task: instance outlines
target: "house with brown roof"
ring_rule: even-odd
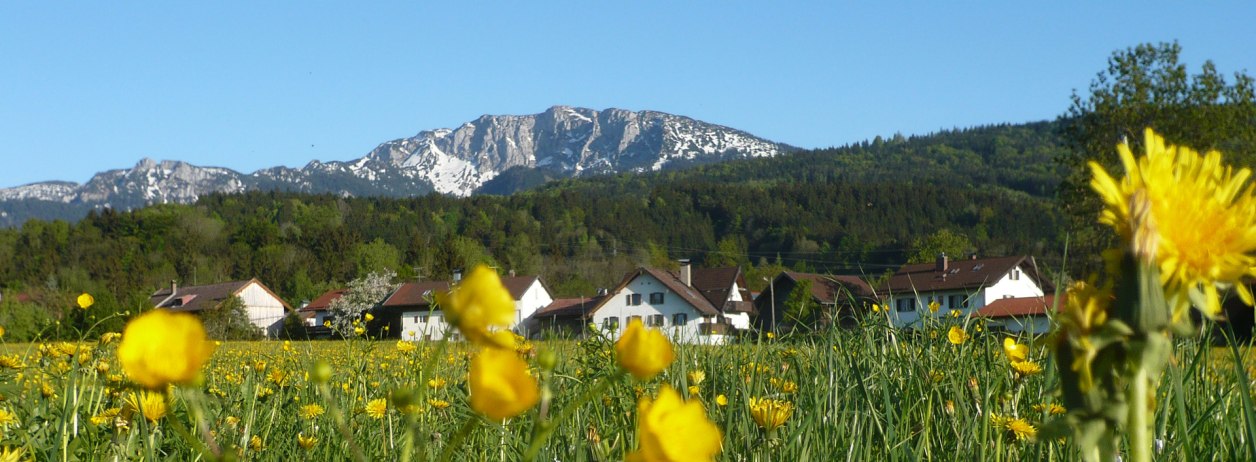
[[[1051,327],[1051,317],[1062,308],[1063,297],[1057,297],[1051,293],[1043,296],[1002,298],[993,301],[972,313],[973,317],[985,320],[986,328],[994,331],[998,330],[1017,333],[1023,332],[1035,335],[1045,334],[1049,332]]]
[[[531,334],[531,338],[539,338],[546,332],[558,337],[581,337],[587,334],[587,330],[589,315],[596,306],[605,298],[606,294],[602,293],[594,297],[568,298],[554,299],[551,304],[537,311],[533,316],[537,327]]]
[[[154,307],[172,311],[197,313],[207,310],[216,309],[231,297],[239,297],[243,303],[250,322],[256,326],[260,333],[274,339],[281,332],[284,316],[293,309],[272,291],[255,278],[249,280],[197,286],[179,287],[173,280],[170,287],[157,290],[149,298]]]
[[[739,273],[731,272],[719,275],[702,275],[703,279],[709,278],[705,291],[694,285],[694,270],[683,260],[678,272],[654,268],[641,267],[629,273],[618,286],[608,292],[585,316],[588,321],[612,338],[617,338],[628,321],[639,319],[648,327],[658,328],[669,335],[673,341],[682,343],[722,344],[739,329],[734,324],[736,317],[746,316],[747,326],[749,305],[743,302],[744,286],[732,285]],[[726,289],[721,281],[729,281],[730,285]],[[716,299],[714,304],[708,296]]]
[[[304,324],[308,327],[320,327],[324,325],[324,322],[332,320],[334,318],[330,313],[329,309],[332,302],[342,297],[347,291],[347,289],[335,289],[327,292],[321,295],[298,310]]]
[[[1053,291],[1053,285],[1041,276],[1032,256],[1019,256],[952,260],[943,253],[934,263],[904,265],[892,275],[887,283],[879,289],[878,294],[884,302],[894,325],[898,327],[913,327],[929,316],[939,317],[948,315],[952,310],[957,310],[963,315],[968,315],[1000,299],[1042,297],[1047,292]],[[929,308],[934,302],[938,308],[935,312]]]
[[[387,298],[373,311],[377,324],[376,335],[407,339],[439,340],[443,338],[448,326],[439,307],[434,305],[435,293],[449,290],[460,278],[460,274],[455,273],[454,281],[429,281],[411,282],[403,284]],[[549,291],[539,276],[516,276],[512,274],[501,277],[501,282],[514,299],[515,317],[509,329],[521,335],[529,336],[539,327],[532,317],[537,311],[550,305],[553,301]]]
[[[753,302],[757,312],[756,325],[762,331],[787,331],[804,326],[810,329],[827,327],[835,321],[842,326],[854,325],[859,314],[876,301],[874,290],[867,282],[857,276],[829,275],[783,271],[770,281],[769,285]],[[816,307],[803,319],[796,319],[797,315],[789,312],[788,301],[791,294],[804,284],[808,287],[811,302]]]

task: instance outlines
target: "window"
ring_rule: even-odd
[[[665,316],[660,314],[658,315],[650,315],[648,319],[649,321],[648,325],[652,327],[665,327]]]
[[[1017,268],[1012,270],[1010,277],[1011,280],[1018,280],[1020,279],[1021,271]]]
[[[673,325],[680,326],[684,326],[687,322],[687,314],[683,313],[680,313],[673,315]]]
[[[916,298],[904,298],[896,301],[896,311],[901,312],[911,312],[916,310]]]
[[[968,302],[964,295],[950,295],[948,298],[948,309],[959,309],[968,307]]]
[[[650,293],[649,298],[649,304],[664,304],[664,292],[656,292],[654,293]]]
[[[423,316],[419,316],[419,322],[426,323],[427,323],[429,318],[428,317],[427,315],[421,315]]]
[[[608,317],[604,319],[603,328],[607,330],[614,330],[618,329],[619,325],[619,317]]]
[[[626,294],[626,305],[631,306],[641,305],[642,298],[640,294]]]

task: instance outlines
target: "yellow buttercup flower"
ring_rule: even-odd
[[[765,430],[770,432],[783,425],[789,418],[792,414],[794,408],[792,403],[786,401],[767,398],[758,399],[754,398],[750,398],[749,405],[751,416],[758,425]]]
[[[670,342],[663,333],[653,329],[646,329],[639,319],[633,319],[628,325],[620,339],[616,342],[615,347],[619,363],[629,372],[640,380],[648,380],[667,368],[675,359],[674,351]]]
[[[728,399],[724,394],[720,394],[716,396],[715,400],[716,404],[722,407],[722,406],[726,406],[728,403]]]
[[[92,306],[95,302],[94,297],[87,293],[83,293],[76,298],[77,306],[81,309],[86,309]]]
[[[206,340],[205,331],[199,319],[187,313],[173,313],[165,310],[157,309],[145,313],[131,320],[124,329],[122,340],[117,351],[117,357],[124,370],[134,382],[148,389],[162,389],[172,383],[188,383],[198,375],[201,367],[213,353],[214,345]]]
[[[627,456],[627,461],[711,461],[720,450],[722,437],[719,428],[707,418],[704,408],[697,400],[684,401],[674,389],[665,385],[660,391],[657,399],[652,401],[643,395],[638,404],[638,432],[639,448]]]
[[[1025,361],[1028,357],[1029,350],[1028,346],[1019,343],[1013,338],[1009,337],[1005,337],[1003,344],[1003,350],[1006,357],[1012,362],[1019,361]]]
[[[961,345],[970,337],[963,329],[958,326],[953,326],[949,329],[947,337],[949,342],[955,345]]]
[[[515,314],[514,299],[503,285],[496,272],[481,264],[448,293],[437,293],[436,299],[448,322],[458,328],[467,339],[477,344],[502,348],[515,349],[515,336],[506,330],[514,320]]]
[[[937,300],[933,300],[928,303],[928,308],[931,314],[935,314],[939,310],[941,305],[940,304]]]
[[[1136,159],[1128,144],[1119,145],[1118,150],[1126,175],[1118,182],[1098,163],[1090,162],[1093,178],[1090,186],[1098,193],[1105,205],[1099,221],[1112,227],[1128,245],[1128,250],[1144,263],[1157,265],[1175,319],[1180,319],[1190,306],[1189,293],[1192,289],[1202,290],[1205,305],[1198,307],[1204,314],[1214,318],[1221,312],[1217,284],[1233,284],[1245,276],[1256,276],[1256,197],[1248,180],[1252,172],[1247,168],[1235,169],[1222,163],[1220,152],[1211,151],[1201,155],[1190,148],[1171,145],[1149,128],[1144,131],[1145,155]],[[1236,292],[1245,303],[1253,305],[1253,297],[1245,284],[1234,284]]]
[[[536,380],[528,372],[528,365],[511,350],[487,348],[475,355],[471,361],[469,378],[470,402],[472,409],[494,421],[500,421],[516,416],[533,407],[539,400],[539,392]]]
[[[386,415],[388,407],[387,400],[383,398],[377,398],[368,402],[365,408],[365,413],[369,416],[376,419],[382,419]]]
[[[404,353],[409,352],[415,351],[418,347],[414,344],[403,340],[399,340],[396,344],[397,350]]]

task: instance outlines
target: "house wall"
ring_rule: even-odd
[[[895,327],[908,327],[920,324],[921,320],[929,316],[938,317],[948,316],[951,309],[959,309],[962,315],[967,315],[998,299],[1013,297],[1043,297],[1043,291],[1034,280],[1027,275],[1021,267],[1017,267],[994,283],[971,292],[954,290],[950,291],[926,292],[895,294],[888,299],[888,310]],[[908,300],[916,298],[915,309],[911,311],[898,311],[900,300]],[[936,313],[930,313],[928,307],[930,300],[938,300],[941,306]],[[952,307],[952,296],[960,296],[967,302],[967,307],[961,302]],[[1019,271],[1019,275],[1015,279],[1012,272]]]
[[[515,332],[529,339],[539,328],[538,322],[533,317],[536,311],[549,305],[553,302],[553,298],[537,278],[515,303],[515,321],[511,328]]]
[[[723,336],[699,336],[699,325],[704,322],[703,316],[679,295],[671,291],[660,281],[648,274],[643,273],[634,279],[622,289],[610,295],[603,305],[593,314],[592,323],[612,339],[618,339],[631,316],[642,316],[642,323],[647,323],[648,316],[662,314],[664,318],[664,325],[661,330],[677,343],[701,343],[724,342]],[[650,304],[650,293],[664,293],[663,303]],[[638,293],[642,299],[640,305],[628,305],[627,296]],[[674,325],[675,314],[685,314],[687,318],[683,325]],[[618,319],[618,329],[608,329],[607,320],[613,317]]]
[[[445,322],[441,311],[437,310],[433,312],[425,311],[409,311],[401,313],[401,325],[400,338],[404,340],[442,340],[449,325]]]
[[[1010,317],[987,319],[986,324],[987,328],[991,330],[1002,330],[1013,333],[1026,333],[1034,335],[1043,335],[1049,333],[1051,329],[1050,319],[1046,316],[1040,315],[1036,316]]]
[[[750,322],[751,322],[749,313],[725,313],[725,316],[734,327],[739,330],[745,330],[750,328]],[[727,301],[732,301],[736,302],[745,301],[741,295],[741,288],[735,281],[732,285],[729,297]]]
[[[285,309],[282,301],[276,298],[263,288],[256,281],[245,286],[238,295],[244,302],[250,321],[269,337],[273,338],[277,336],[282,328]]]

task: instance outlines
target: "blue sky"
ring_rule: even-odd
[[[311,160],[347,160],[362,156],[379,143],[429,129],[455,126],[484,114],[531,114],[555,104],[661,110],[741,129],[762,137],[803,147],[827,147],[895,133],[922,134],[946,128],[1052,119],[1067,109],[1072,89],[1084,90],[1112,52],[1141,43],[1178,40],[1192,71],[1211,58],[1226,75],[1241,70],[1256,74],[1255,3],[1123,2],[878,2],[476,2],[421,5],[416,2],[226,2],[178,2],[0,2],[0,188],[53,179],[84,182],[99,170],[130,167],[143,156],[250,171],[277,165],[300,166]]]

